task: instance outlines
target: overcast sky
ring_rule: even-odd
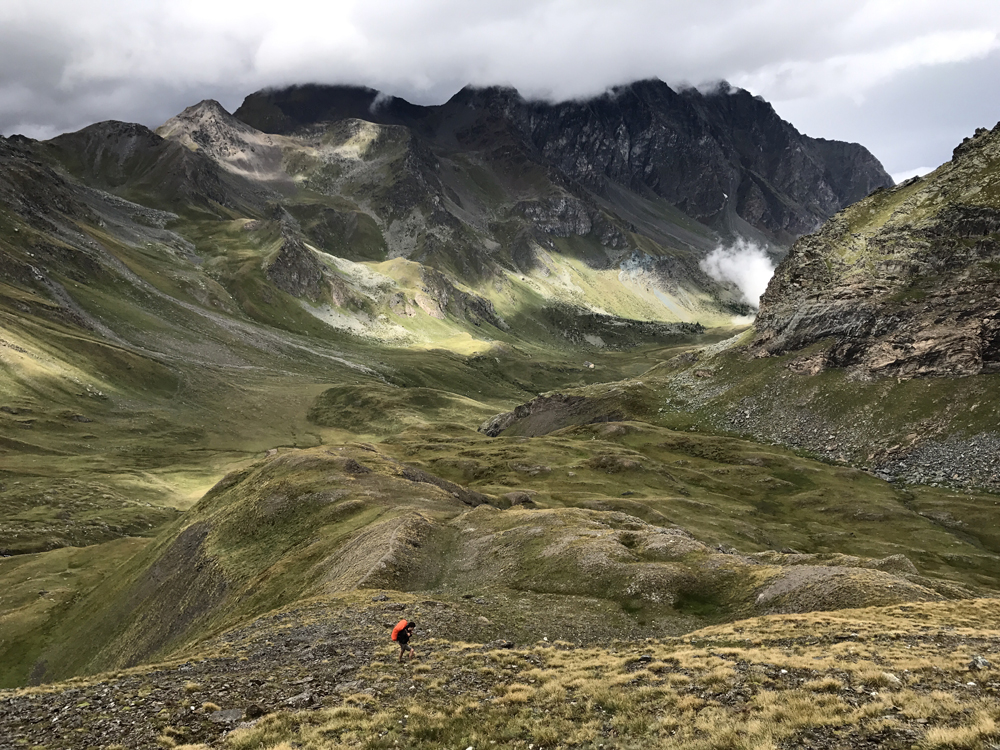
[[[631,0],[243,0],[0,0],[0,133],[47,137],[105,119],[136,121],[154,127],[192,103],[214,97],[232,112],[246,95],[262,87],[310,82],[359,83],[421,103],[440,103],[466,84],[512,84],[527,96],[560,99],[595,95],[612,85],[654,76],[673,84],[696,84],[723,79],[767,98],[784,118],[809,135],[861,142],[896,176],[942,164],[962,137],[1000,120],[1000,5],[996,0],[666,0],[662,2]]]

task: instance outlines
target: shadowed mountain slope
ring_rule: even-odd
[[[323,122],[354,118],[408,126],[442,148],[473,148],[486,142],[495,146],[495,131],[505,131],[533,156],[614,203],[614,195],[606,183],[661,197],[690,217],[730,236],[760,233],[779,245],[811,230],[837,210],[892,181],[864,147],[807,138],[777,116],[770,104],[723,83],[705,94],[694,88],[676,92],[659,80],[647,80],[612,89],[605,95],[584,101],[553,104],[526,101],[510,88],[465,89],[438,107],[417,107],[366,88],[313,86],[260,92],[247,98],[235,115],[262,130],[287,134]]]
[[[228,216],[259,211],[271,194],[265,189],[237,178],[222,169],[212,160],[180,144],[164,139],[142,125],[110,121],[96,124],[77,132],[59,136],[47,142],[49,152],[73,175],[89,186],[110,191],[150,207],[183,212],[197,210]]]

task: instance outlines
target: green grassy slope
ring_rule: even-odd
[[[483,613],[504,632],[533,640],[556,626],[567,628],[566,612],[573,611],[575,637],[596,641],[648,632],[675,634],[703,624],[766,612],[789,612],[958,597],[993,589],[1000,567],[996,548],[935,520],[933,508],[951,505],[943,492],[913,496],[855,470],[811,462],[784,451],[726,438],[680,433],[639,423],[611,423],[572,428],[540,438],[486,438],[458,425],[434,423],[407,430],[379,444],[347,444],[284,452],[231,474],[117,572],[47,620],[46,647],[30,665],[19,661],[3,674],[7,684],[125,666],[165,656],[298,599],[361,588],[428,592],[461,605],[465,597],[487,597],[495,603]],[[954,514],[990,513],[993,502],[968,496]]]

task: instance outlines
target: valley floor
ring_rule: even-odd
[[[189,412],[177,412],[154,434],[134,437],[150,464],[140,474],[84,454],[66,466],[27,451],[8,467],[9,538],[39,552],[0,559],[0,676],[6,685],[34,685],[0,691],[0,750],[166,748],[249,750],[422,747],[787,749],[794,748],[989,748],[1000,742],[1000,600],[993,598],[1000,569],[993,494],[894,485],[840,463],[820,463],[786,449],[707,432],[708,418],[670,403],[688,392],[648,368],[686,355],[693,341],[657,349],[592,355],[596,368],[566,353],[459,358],[440,352],[398,353],[385,369],[398,381],[301,379],[279,402],[249,381],[231,381],[251,394],[219,432],[239,436],[229,445],[173,428]],[[584,409],[549,434],[517,433],[492,438],[473,430],[481,419],[536,392],[566,387],[621,415],[596,419]],[[86,423],[64,419],[96,446],[125,446],[116,413]],[[417,619],[417,660],[400,665],[387,633],[399,618]],[[52,418],[24,431],[67,452],[75,435]],[[426,385],[443,372],[460,388],[446,398]],[[93,483],[65,481],[83,463],[96,473]],[[711,388],[715,374],[707,370],[691,380]],[[229,473],[196,504],[195,499],[228,469]]]

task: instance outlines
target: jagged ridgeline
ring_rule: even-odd
[[[752,308],[736,289],[707,277],[698,262],[717,245],[739,237],[755,239],[778,258],[789,242],[845,205],[892,181],[864,147],[808,138],[780,119],[766,102],[725,85],[706,93],[691,89],[676,92],[658,80],[623,86],[591,101],[556,104],[529,102],[507,89],[465,89],[441,106],[420,107],[361,88],[307,86],[253,94],[233,116],[212,100],[194,105],[153,132],[139,125],[106,121],[41,144],[19,137],[3,141],[7,222],[4,279],[68,315],[87,316],[91,303],[61,278],[72,268],[75,283],[139,286],[123,303],[144,306],[138,298],[157,294],[165,305],[184,304],[312,336],[356,335],[391,344],[443,345],[470,353],[497,341],[575,343],[619,347],[673,334],[670,324],[727,324]]]
[[[545,235],[580,236],[595,235],[607,252],[636,248],[622,228],[664,240],[662,233],[649,231],[658,224],[669,232],[672,217],[655,204],[665,202],[701,224],[723,231],[785,242],[815,228],[836,210],[891,182],[877,161],[861,146],[806,137],[778,117],[766,101],[723,83],[708,93],[686,88],[677,93],[661,81],[649,80],[620,87],[592,100],[554,104],[525,101],[513,88],[464,89],[442,106],[419,107],[370,89],[310,86],[253,94],[234,115],[265,133],[303,134],[324,123],[357,120],[399,127],[433,152],[428,163],[437,173],[419,175],[446,202],[440,207],[462,220],[463,197],[472,216],[497,206],[468,184],[476,177],[464,164],[433,159],[463,153],[492,175],[493,194],[513,197],[511,219],[526,219]],[[697,245],[697,234],[673,236],[674,244]],[[405,199],[396,205],[404,211],[413,207]]]

